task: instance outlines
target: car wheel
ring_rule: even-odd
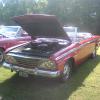
[[[63,71],[61,77],[61,81],[63,82],[67,81],[70,77],[72,72],[72,69],[71,62],[66,62],[68,63],[65,63]]]
[[[0,50],[0,64],[3,62],[4,58],[4,52],[1,48]]]

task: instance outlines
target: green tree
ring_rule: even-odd
[[[99,29],[100,23],[99,25],[100,15],[100,9],[99,4],[100,6],[100,0],[69,0],[71,1],[67,0],[48,0],[48,5],[46,9],[46,13],[48,13],[53,14],[58,16],[63,24],[72,25],[78,26],[84,28],[84,30],[97,33],[100,31]]]
[[[32,0],[6,0],[5,5],[4,7],[1,2],[0,5],[0,24],[8,24],[6,25],[14,24],[11,20],[12,17],[15,16],[26,14],[39,13],[43,13],[43,9],[45,8],[47,4],[46,0],[38,0],[40,1]]]

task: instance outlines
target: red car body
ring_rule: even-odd
[[[28,41],[32,40],[31,39],[31,35],[30,37],[20,26],[2,26],[0,29],[0,64],[2,62],[4,58],[4,54],[5,50],[6,50],[11,47],[25,42]]]
[[[19,26],[2,26],[0,30],[0,44],[0,49],[3,49],[4,51],[9,48],[13,46],[24,42],[27,41],[31,40],[31,37],[27,34],[28,33],[24,34],[24,30]],[[13,31],[13,29],[16,29],[16,31]],[[5,30],[3,31],[1,31],[1,30]],[[11,35],[12,34],[14,35]]]
[[[29,36],[22,36],[24,37],[12,38],[1,38],[0,41],[0,49],[3,49],[4,51],[13,46],[20,44],[24,42],[30,41],[31,39],[31,37]]]
[[[26,76],[29,74],[32,74],[40,76],[51,77],[58,77],[63,80],[67,80],[69,78],[72,71],[75,67],[77,65],[81,63],[89,57],[95,57],[96,55],[96,48],[100,37],[98,36],[93,36],[85,38],[84,37],[78,38],[74,42],[69,38],[60,25],[56,17],[52,15],[27,15],[23,16],[19,16],[14,18],[14,20],[22,26],[27,32],[31,34],[31,36],[35,37],[33,41],[19,45],[15,47],[13,47],[6,51],[5,61],[3,64],[3,66],[17,72],[19,72],[19,75]]]

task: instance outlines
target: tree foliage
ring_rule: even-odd
[[[84,28],[84,30],[97,33],[99,34],[100,28],[99,29],[100,25],[99,23],[100,17],[100,0],[68,0],[0,0],[0,1],[4,1],[5,1],[5,5],[1,5],[3,4],[0,2],[0,24],[13,24],[10,19],[14,16],[19,15],[34,13],[42,13],[53,14],[57,16],[59,18],[63,25],[69,25],[78,26]]]
[[[0,24],[13,24],[13,22],[11,22],[11,18],[14,16],[23,15],[24,14],[39,13],[43,13],[42,10],[43,12],[42,8],[43,10],[46,6],[46,0],[38,0],[40,1],[32,0],[1,0],[3,1],[7,1],[3,3],[5,3],[5,6],[3,6],[2,2],[0,5]]]
[[[63,24],[72,25],[78,26],[84,28],[84,30],[92,32],[99,33],[100,29],[99,30],[100,23],[99,25],[100,15],[100,0],[69,0],[71,1],[67,0],[48,0],[48,5],[46,11],[48,13],[57,15],[60,19]]]

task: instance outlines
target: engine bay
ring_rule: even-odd
[[[48,41],[40,41],[42,42],[38,41],[39,42],[35,41],[31,41],[30,43],[24,46],[19,47],[15,49],[14,49],[11,51],[10,52],[19,54],[24,55],[31,56],[44,57],[48,57],[52,54],[58,51],[63,48],[67,45],[68,45],[68,42],[66,41],[67,42],[63,41],[58,42],[60,41],[52,41],[54,42]]]

